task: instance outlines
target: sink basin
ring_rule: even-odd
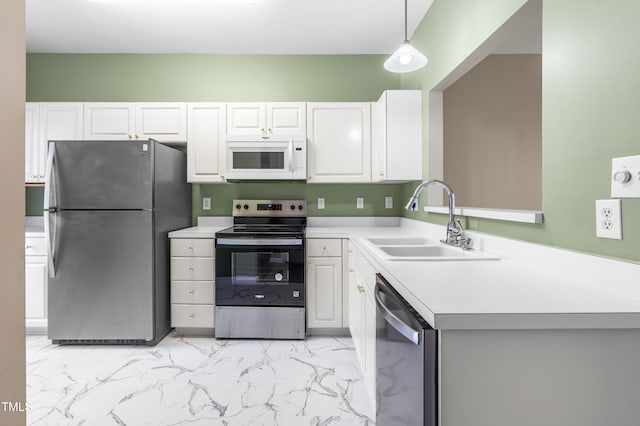
[[[390,260],[399,260],[406,261],[410,260],[419,261],[433,261],[456,260],[497,260],[498,257],[489,255],[483,252],[479,252],[474,250],[463,250],[458,248],[441,245],[417,245],[413,246],[377,246],[386,256]]]
[[[436,245],[439,243],[434,240],[422,237],[370,237],[372,238],[367,238],[369,242],[379,246],[412,246],[417,245],[421,246],[426,245]]]

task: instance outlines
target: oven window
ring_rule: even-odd
[[[282,170],[285,166],[284,152],[233,152],[233,169],[277,169]]]
[[[289,283],[289,252],[269,252],[261,251],[259,252],[235,252],[231,253],[231,280],[233,285],[253,285],[257,284],[274,285],[285,285]]]

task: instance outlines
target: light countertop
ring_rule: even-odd
[[[640,328],[640,299],[637,295],[605,290],[581,278],[572,279],[567,272],[560,274],[557,270],[540,267],[536,259],[529,264],[504,257],[498,260],[440,261],[404,261],[390,260],[366,238],[384,236],[424,236],[438,239],[444,235],[422,233],[418,230],[401,226],[391,227],[307,227],[307,238],[349,238],[354,241],[372,265],[435,329],[516,329],[581,328]],[[640,265],[625,264],[624,272],[636,270],[636,278],[640,272]],[[594,256],[582,255],[584,262],[591,262]],[[609,261],[611,269],[616,269],[616,264],[625,262]]]
[[[444,227],[408,220],[377,223],[363,221],[359,224],[348,221],[342,225],[338,220],[325,222],[318,227],[311,221],[306,231],[306,238],[349,238],[355,243],[375,269],[436,329],[539,329],[592,328],[640,328],[640,285],[635,284],[640,273],[640,265],[600,258],[537,245],[489,236],[474,236],[475,246],[499,257],[499,260],[441,261],[405,261],[389,260],[387,256],[366,239],[370,237],[389,236],[424,236],[437,240],[444,236]],[[169,238],[213,238],[217,231],[228,225],[203,223],[199,226],[171,232]],[[603,286],[601,277],[615,273],[619,286]]]

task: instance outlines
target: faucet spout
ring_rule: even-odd
[[[442,240],[444,243],[466,249],[471,249],[471,238],[464,238],[464,231],[455,217],[455,196],[453,190],[445,183],[443,181],[434,179],[422,182],[415,190],[405,208],[407,211],[418,212],[418,202],[421,191],[431,185],[436,184],[442,187],[447,192],[448,198],[448,215],[447,236],[446,240]]]

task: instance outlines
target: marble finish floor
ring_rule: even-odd
[[[261,425],[373,425],[373,414],[351,338],[311,337],[304,341],[264,340],[219,340],[201,337],[179,337],[169,335],[155,347],[133,346],[55,346],[44,336],[27,336],[27,401],[31,408],[27,415],[27,424],[32,425]]]

